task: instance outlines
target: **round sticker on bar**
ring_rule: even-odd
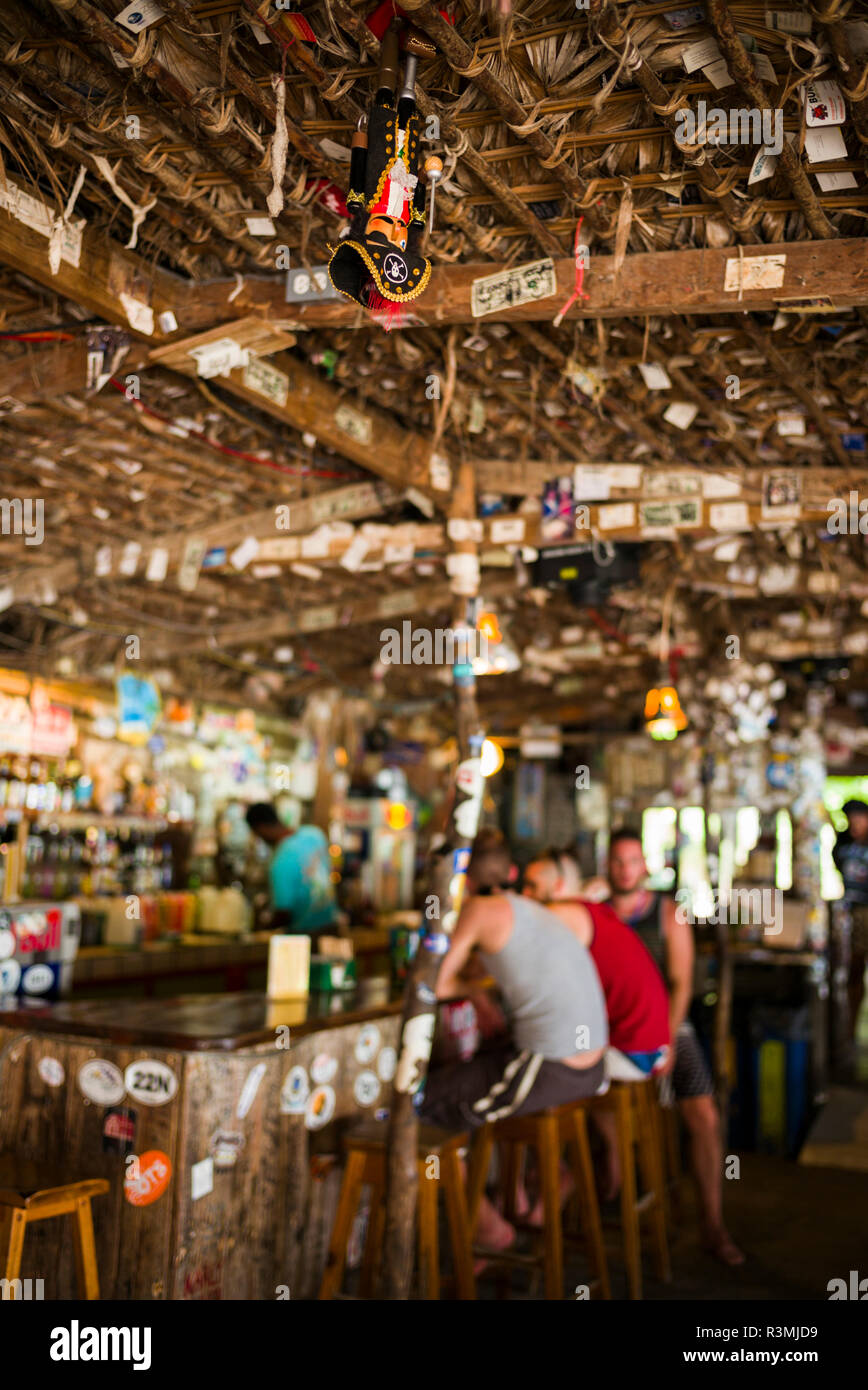
[[[482,784],[481,758],[474,758],[462,761],[457,768],[456,777],[456,785],[469,796],[475,797],[481,794]]]
[[[364,1070],[358,1074],[354,1083],[354,1096],[357,1103],[361,1106],[366,1107],[372,1105],[379,1096],[380,1088],[380,1083],[375,1073],[369,1070]]]
[[[395,1048],[386,1045],[380,1052],[376,1066],[378,1076],[382,1082],[390,1082],[394,1076],[397,1064],[397,1056]]]
[[[44,1056],[39,1061],[37,1069],[40,1077],[46,1084],[52,1087],[58,1087],[62,1085],[65,1079],[65,1070],[63,1066],[56,1058],[49,1056]]]
[[[13,955],[16,947],[16,939],[13,932],[8,929],[4,928],[0,930],[0,960],[7,959]]]
[[[123,1075],[126,1092],[140,1103],[150,1106],[158,1106],[168,1103],[177,1092],[177,1079],[174,1073],[166,1064],[156,1059],[146,1058],[130,1064]]]
[[[77,1078],[78,1086],[84,1096],[93,1103],[104,1106],[116,1105],[122,1100],[124,1093],[124,1075],[116,1065],[104,1059],[94,1059],[87,1062],[80,1068]]]
[[[172,1173],[171,1159],[164,1152],[154,1150],[145,1153],[138,1157],[132,1156],[127,1165],[127,1171],[124,1183],[124,1190],[126,1201],[135,1206],[146,1206],[156,1201],[167,1189]]]
[[[355,1057],[358,1062],[365,1065],[371,1062],[379,1050],[381,1039],[379,1028],[374,1023],[364,1024],[360,1030],[355,1046]]]
[[[0,961],[0,994],[12,994],[17,991],[20,980],[21,970],[17,961],[13,960]]]
[[[310,1075],[313,1082],[318,1085],[324,1085],[333,1081],[338,1069],[338,1059],[326,1053],[320,1053],[314,1058],[310,1068]]]
[[[316,1088],[309,1097],[306,1108],[306,1127],[310,1129],[318,1129],[324,1127],[330,1120],[334,1114],[336,1099],[334,1090],[329,1085],[321,1085]]]
[[[296,1064],[289,1072],[283,1084],[280,1095],[280,1109],[283,1114],[297,1114],[304,1113],[310,1092],[310,1087],[307,1073],[304,1067]]]
[[[54,973],[50,966],[39,962],[25,970],[22,977],[21,986],[25,993],[34,995],[43,994],[52,988],[54,981]]]

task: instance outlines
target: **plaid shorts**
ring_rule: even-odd
[[[701,1044],[692,1024],[686,1019],[678,1029],[675,1040],[675,1062],[672,1072],[660,1078],[660,1097],[662,1105],[670,1105],[675,1101],[714,1094],[712,1075]]]

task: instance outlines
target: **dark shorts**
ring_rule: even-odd
[[[671,1104],[673,1094],[676,1101],[714,1094],[714,1089],[712,1077],[705,1054],[693,1026],[689,1021],[685,1021],[678,1030],[675,1041],[675,1060],[672,1073],[661,1079],[661,1102]]]
[[[480,1053],[468,1061],[433,1069],[427,1079],[420,1117],[427,1122],[452,1131],[478,1127],[488,1121],[535,1112],[594,1095],[604,1082],[603,1062],[581,1070],[527,1051],[521,1052],[508,1043],[497,1048]]]

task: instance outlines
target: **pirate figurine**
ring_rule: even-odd
[[[417,41],[412,30],[407,40],[404,82],[394,100],[398,77],[398,30],[392,23],[383,38],[377,90],[367,118],[362,118],[352,140],[350,188],[346,201],[352,217],[349,234],[335,250],[329,263],[329,275],[334,288],[371,312],[384,315],[387,328],[402,320],[401,306],[416,298],[425,289],[431,274],[431,262],[419,252],[425,220],[425,182],[418,174],[421,122],[416,113],[414,92],[418,52],[430,52],[426,41]],[[425,175],[434,184],[442,173],[442,161],[431,156],[425,162]]]

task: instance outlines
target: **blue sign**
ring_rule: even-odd
[[[146,743],[161,714],[161,701],[158,689],[152,681],[127,673],[118,677],[116,684],[118,711],[119,736],[124,739],[142,744]]]

